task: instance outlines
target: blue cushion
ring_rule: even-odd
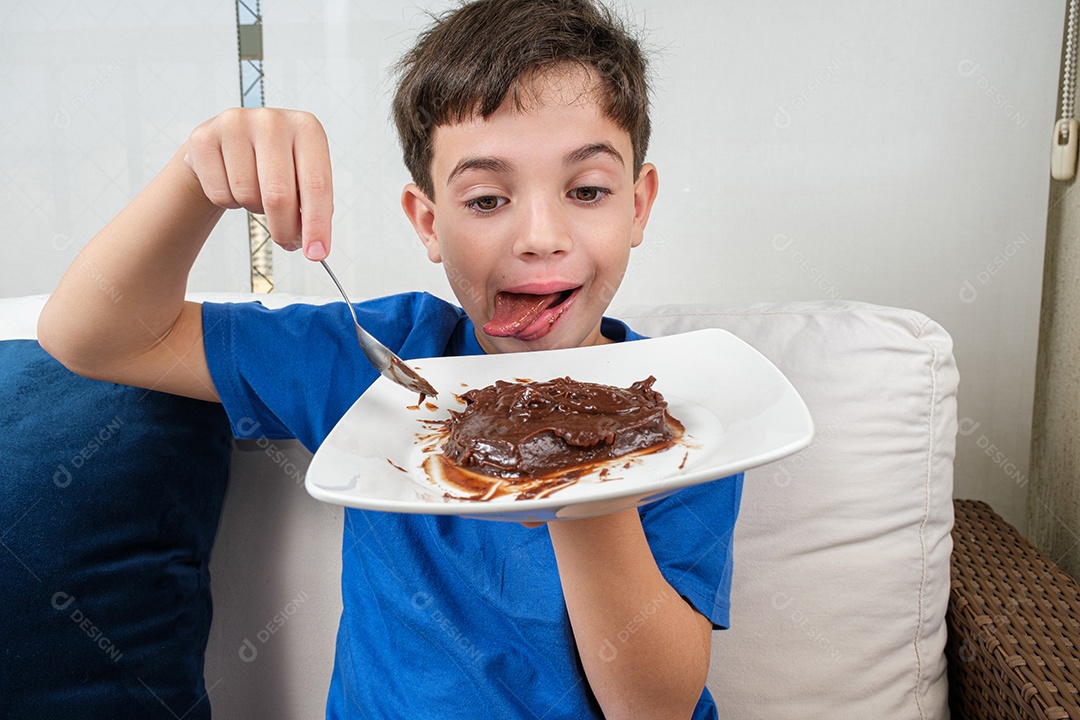
[[[82,378],[64,368],[31,340],[0,341],[0,664],[0,718],[211,718],[203,677],[203,659],[212,615],[208,562],[226,487],[231,437],[226,417],[220,405]]]

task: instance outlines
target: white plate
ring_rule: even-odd
[[[804,402],[781,372],[753,348],[724,330],[711,329],[670,336],[584,348],[524,353],[423,359],[407,361],[441,392],[434,410],[413,408],[418,398],[381,376],[349,409],[316,452],[306,475],[305,487],[315,499],[344,506],[392,512],[453,515],[520,522],[595,515],[642,505],[665,497],[679,489],[723,477],[783,458],[809,445],[814,427]],[[542,381],[565,376],[581,381],[627,386],[650,375],[657,377],[654,387],[669,402],[669,412],[687,427],[684,444],[641,458],[625,470],[621,464],[609,471],[612,477],[601,481],[596,472],[544,498],[516,500],[512,496],[485,501],[448,498],[420,466],[427,454],[418,436],[426,431],[422,420],[446,419],[449,409],[462,409],[454,395],[502,380],[528,379]]]

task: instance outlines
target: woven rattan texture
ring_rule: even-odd
[[[1080,719],[1080,587],[983,502],[956,499],[950,602],[947,615],[950,704],[953,720],[1030,719],[1049,720]]]

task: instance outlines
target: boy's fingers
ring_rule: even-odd
[[[333,198],[332,175],[328,143],[321,124],[312,115],[304,114],[300,121],[294,148],[294,158],[301,213],[302,241],[305,255],[312,260],[321,260],[328,255],[331,243],[331,220],[333,212]]]
[[[293,164],[292,148],[272,140],[257,147],[256,169],[263,211],[266,215],[268,229],[274,242],[286,249],[293,250],[300,246],[301,228],[301,221],[296,183],[296,171]]]
[[[249,139],[232,139],[227,137],[222,139],[221,151],[228,180],[228,189],[238,206],[256,213],[263,213],[254,149]]]
[[[204,146],[191,148],[188,153],[189,165],[201,184],[204,194],[213,204],[223,208],[234,208],[238,207],[229,188],[229,182],[224,163],[220,153],[216,146],[212,150]]]

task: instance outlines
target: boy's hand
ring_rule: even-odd
[[[287,249],[305,248],[305,256],[316,261],[328,255],[333,201],[328,141],[320,123],[309,113],[271,109],[232,109],[197,127],[155,178],[82,249],[41,313],[38,334],[42,347],[75,372],[94,378],[211,401],[219,399],[209,370],[203,338],[202,307],[185,301],[186,283],[195,258],[226,208],[242,208],[266,215],[273,241]]]
[[[221,208],[243,208],[253,213],[266,215],[271,239],[289,252],[303,247],[305,256],[312,260],[321,260],[329,254],[333,207],[332,176],[327,137],[321,124],[311,113],[271,108],[242,109],[235,107],[196,127],[187,141],[184,161],[198,180],[207,199]]]

